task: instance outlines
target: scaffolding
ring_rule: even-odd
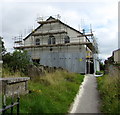
[[[94,38],[93,42],[90,42],[90,41],[87,37],[93,37],[93,33],[92,32],[88,34],[82,34],[77,36],[77,38],[73,39],[78,41],[79,39],[79,43],[74,43],[76,42],[64,44],[64,37],[63,39],[62,35],[66,36],[65,35],[67,36],[68,32],[67,31],[67,27],[61,28],[60,19],[59,21],[60,16],[59,15],[55,16],[57,17],[57,19],[51,20],[44,20],[44,18],[42,17],[38,18],[37,22],[40,24],[41,24],[41,27],[42,28],[41,31],[37,32],[34,30],[32,31],[31,38],[31,44],[27,45],[24,44],[22,38],[22,36],[16,37],[15,37],[14,41],[15,39],[14,44],[15,44],[14,47],[16,49],[32,48],[43,47],[54,47],[54,46],[56,47],[61,46],[59,47],[63,46],[78,45],[86,45],[91,51],[95,51],[95,53],[97,48],[97,44]],[[58,35],[60,40],[60,42],[55,44],[43,44],[44,37],[46,36],[50,36],[51,35]],[[41,37],[42,40],[40,41],[42,41],[40,45],[36,45],[35,42],[35,38],[37,37]],[[52,25],[50,25],[54,23],[55,25],[57,22],[58,26],[57,30],[51,29]],[[49,28],[48,30],[44,30],[43,25],[45,24],[49,24]],[[82,37],[86,37],[86,40],[85,42],[81,42],[80,39]],[[69,39],[75,38],[73,37]]]
[[[36,58],[37,61],[38,59],[36,55],[39,55],[35,53],[36,49],[38,49],[42,51],[44,51],[44,48],[49,48],[51,52],[52,50],[52,48],[58,48],[59,52],[64,46],[68,50],[70,46],[77,46],[79,47],[84,46],[86,47],[86,51],[87,52],[90,50],[94,53],[98,53],[98,48],[96,40],[93,35],[92,31],[89,33],[85,33],[85,30],[83,33],[79,32],[78,33],[77,37],[70,37],[70,42],[66,43],[64,38],[65,36],[69,36],[68,33],[67,26],[61,26],[61,20],[60,22],[59,18],[54,19],[50,18],[46,20],[42,17],[41,17],[36,21],[41,25],[38,28],[37,32],[35,28],[35,30],[31,32],[29,39],[31,39],[29,43],[30,44],[25,44],[25,40],[23,44],[22,36],[16,37],[15,40],[14,44],[15,44],[14,48],[17,49],[24,50],[22,49],[27,49],[33,52],[34,58]],[[55,39],[57,37],[56,36],[60,38],[59,39],[58,41],[57,38],[55,42],[56,43],[52,43],[48,44],[49,38],[51,36],[55,36]],[[87,62],[92,62],[93,60],[93,55],[87,55],[91,52],[87,53],[86,52],[86,59]],[[35,41],[38,37],[40,39],[40,43],[36,44]],[[85,41],[81,41],[81,38],[85,38]],[[46,25],[47,25],[47,27],[43,27]],[[90,68],[90,65],[89,66]]]
[[[13,38],[14,42],[14,47],[22,47],[23,45],[23,40],[22,35],[18,36],[17,36]]]
[[[50,20],[47,19],[46,21],[44,17],[42,17],[38,18],[37,22],[40,24],[41,28],[41,30],[37,32],[33,32],[31,35],[32,42],[30,46],[17,47],[17,49],[31,48],[31,51],[34,50],[34,56],[35,54],[35,48],[41,48],[43,52],[43,48],[45,47],[49,47],[50,49],[50,51],[52,51],[52,47],[57,47],[55,46],[59,47],[60,50],[62,45],[63,47],[62,43],[64,42],[64,38],[61,36],[66,36],[67,34],[67,27],[61,28],[60,19],[59,21],[60,16],[58,15],[57,14],[56,18],[52,19],[53,18],[49,17]],[[59,35],[59,41],[57,41],[56,38],[54,42],[56,43],[52,44],[51,42],[53,42],[53,39],[50,38],[50,36],[54,36],[52,37],[56,36],[58,37]],[[41,42],[39,43],[41,44],[37,45],[35,43],[35,39],[38,38],[39,38]],[[44,29],[44,25],[46,25],[49,27],[45,29]],[[50,43],[49,45],[48,43],[49,39],[51,39]],[[44,43],[45,41],[45,39],[46,39],[46,43]],[[54,27],[55,25],[55,29]],[[47,40],[46,38],[46,36],[47,38]]]

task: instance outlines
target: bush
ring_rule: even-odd
[[[28,53],[27,55],[27,51],[15,51],[12,53],[8,53],[3,56],[3,65],[4,67],[8,67],[10,70],[11,71],[15,72],[19,71],[24,73],[27,74],[27,68],[30,63],[30,59]]]
[[[101,71],[96,71],[95,75],[96,73],[96,75],[100,75],[104,73]]]

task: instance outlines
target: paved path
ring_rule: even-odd
[[[74,104],[73,102],[73,106],[70,112],[71,113],[100,113],[99,108],[99,101],[100,101],[98,92],[96,88],[97,88],[97,84],[96,79],[93,75],[89,74],[87,75],[85,75],[84,81],[83,83],[80,87],[80,89],[77,95]]]

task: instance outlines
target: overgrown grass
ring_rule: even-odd
[[[98,87],[101,97],[102,102],[101,105],[101,111],[104,113],[120,113],[120,90],[119,92],[120,86],[120,80],[119,76],[108,77],[110,76],[106,75],[102,76],[104,77],[99,77],[97,78],[98,82]]]
[[[63,114],[67,113],[69,109],[72,102],[73,102],[76,95],[78,91],[79,87],[83,80],[84,76],[79,74],[71,73],[69,73],[65,71],[61,70],[60,72],[60,70],[53,73],[47,73],[45,76],[32,78],[31,79],[28,84],[30,92],[30,93],[23,96],[21,96],[20,101],[20,113],[38,113],[36,114],[45,113],[63,113]]]
[[[5,68],[3,66],[2,71],[2,76],[3,78],[8,77],[24,77],[25,75],[19,71],[15,72],[9,70],[11,69],[7,68],[9,67]]]

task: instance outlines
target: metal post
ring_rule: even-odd
[[[13,105],[14,103],[14,87],[12,85],[12,98],[11,96],[12,100],[11,105]],[[11,115],[13,114],[13,107],[11,106]]]
[[[3,105],[3,108],[2,115],[5,115],[5,111],[7,111],[5,109],[6,105]]]
[[[19,115],[20,109],[19,110],[20,106],[20,97],[18,97],[17,100],[18,104],[17,105],[17,115]]]
[[[6,103],[6,87],[5,85],[4,91],[3,104],[3,110],[2,114],[5,115],[5,113],[6,109],[5,111]]]
[[[19,85],[18,87],[18,92],[17,103],[18,101],[17,108],[17,115],[19,115],[19,110],[20,112],[19,108],[20,106],[20,102],[19,89]]]
[[[13,115],[13,107],[11,106],[11,111],[11,115]],[[11,103],[11,105],[14,105],[13,104],[13,99]]]

